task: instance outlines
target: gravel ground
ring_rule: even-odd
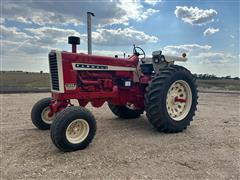
[[[140,118],[131,120],[123,120],[119,119],[112,114],[106,105],[98,109],[88,107],[94,114],[97,120],[98,126],[97,133],[91,145],[85,150],[68,153],[62,153],[52,144],[49,131],[41,131],[36,129],[32,124],[30,118],[30,112],[34,103],[41,98],[49,96],[48,92],[39,94],[0,94],[1,107],[0,109],[1,117],[0,121],[1,133],[0,139],[1,143],[1,147],[0,151],[1,159],[0,163],[1,179],[107,179],[201,179],[240,179],[240,145],[239,141],[240,137],[239,118],[239,94],[234,94],[204,93],[200,94],[198,111],[190,127],[182,133],[174,134],[157,133],[150,125],[145,115]]]

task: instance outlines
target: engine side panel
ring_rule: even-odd
[[[108,57],[87,55],[85,54],[75,54],[71,53],[63,52],[61,56],[62,72],[63,80],[62,85],[65,91],[57,92],[53,92],[53,98],[62,100],[67,99],[78,99],[81,105],[85,105],[89,102],[91,102],[93,106],[97,107],[101,106],[104,102],[109,100],[118,105],[124,105],[128,102],[132,103],[138,108],[143,108],[143,98],[144,88],[142,89],[139,85],[139,80],[138,83],[133,81],[134,77],[136,74],[138,62],[138,58],[135,56],[133,56],[128,59],[119,59]],[[61,76],[60,72],[58,76]]]

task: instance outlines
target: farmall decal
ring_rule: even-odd
[[[119,66],[105,65],[92,64],[80,63],[72,63],[72,66],[74,70],[83,71],[89,70],[94,71],[136,71],[136,68],[132,67]]]
[[[83,68],[86,69],[84,68],[97,69],[108,69],[108,66],[100,65],[85,64],[75,64],[75,67],[78,68]]]

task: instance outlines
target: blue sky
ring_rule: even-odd
[[[144,48],[149,57],[152,51],[161,49],[166,54],[168,54],[180,56],[182,52],[187,52],[189,61],[181,65],[187,67],[194,73],[202,73],[215,74],[219,76],[239,76],[239,1],[209,1],[205,0],[185,1],[149,0],[119,1],[77,1],[73,0],[67,1],[49,1],[37,0],[33,1],[27,0],[21,1],[2,0],[1,5],[1,70],[48,71],[48,67],[47,54],[50,49],[61,49],[70,51],[70,47],[67,43],[67,36],[72,35],[78,35],[81,39],[81,45],[78,47],[80,52],[86,52],[87,48],[86,39],[86,11],[92,11],[97,16],[93,18],[93,50],[94,54],[112,56],[116,54],[122,56],[124,51],[129,55],[132,51],[132,44],[136,44]]]

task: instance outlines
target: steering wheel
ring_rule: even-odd
[[[133,50],[133,54],[136,54],[138,56],[142,55],[144,57],[140,59],[144,59],[146,57],[145,52],[141,47],[136,47],[134,43],[133,47],[134,45]],[[141,53],[140,53],[136,50],[139,49]]]

